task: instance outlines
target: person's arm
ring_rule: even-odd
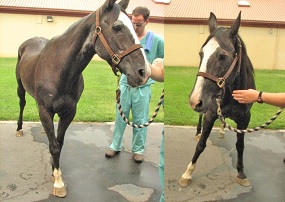
[[[257,102],[260,92],[256,90],[250,89],[246,90],[235,90],[232,95],[234,99],[238,101],[240,103],[250,103]],[[263,92],[261,95],[261,100],[265,103],[275,106],[280,107],[285,107],[285,93],[273,93]]]
[[[152,64],[150,64],[151,72],[150,78],[151,78],[156,81],[160,82],[164,82],[164,69],[163,60],[164,59],[158,58],[154,60]]]

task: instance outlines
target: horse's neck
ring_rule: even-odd
[[[95,27],[95,17],[94,12],[74,24],[64,33],[60,36],[55,39],[55,41],[58,45],[58,53],[56,53],[61,55],[60,62],[63,66],[62,71],[68,72],[68,79],[74,79],[79,76],[86,67],[94,55],[95,53],[93,37],[94,35],[94,31],[93,27]]]

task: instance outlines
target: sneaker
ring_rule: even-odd
[[[143,156],[142,154],[135,154],[134,153],[133,158],[136,163],[142,163],[144,161]]]
[[[116,155],[120,153],[120,151],[109,150],[105,153],[105,157],[110,158],[112,158]]]

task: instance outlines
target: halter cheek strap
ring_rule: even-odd
[[[119,54],[115,54],[112,50],[105,38],[102,32],[102,30],[100,26],[100,10],[99,8],[96,12],[96,25],[94,39],[94,45],[97,38],[98,36],[99,38],[103,44],[110,56],[112,61],[112,66],[111,66],[114,73],[118,77],[117,72],[120,71],[117,66],[120,62],[122,58],[134,51],[143,47],[139,44],[135,44],[130,47]]]
[[[236,55],[231,65],[226,73],[223,77],[217,77],[205,72],[198,72],[197,76],[202,76],[211,80],[215,82],[216,82],[217,86],[222,89],[225,85],[226,84],[226,80],[229,76],[233,70],[236,65],[236,64],[238,60],[238,67],[237,71],[239,74],[240,70],[241,63],[242,47],[241,42],[239,38],[237,38],[238,42],[239,49],[239,53],[237,54]]]

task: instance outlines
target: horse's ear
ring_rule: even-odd
[[[210,12],[209,23],[209,30],[211,34],[218,26],[216,16],[215,17],[214,13]]]
[[[106,11],[112,9],[114,4],[116,1],[117,0],[106,0],[104,4],[103,4],[101,9],[103,10],[100,10],[104,13]]]
[[[230,32],[231,36],[236,36],[238,32],[240,26],[241,20],[241,12],[240,10],[238,17],[237,18],[230,28]]]
[[[127,8],[130,0],[122,0],[118,3],[125,11]]]

